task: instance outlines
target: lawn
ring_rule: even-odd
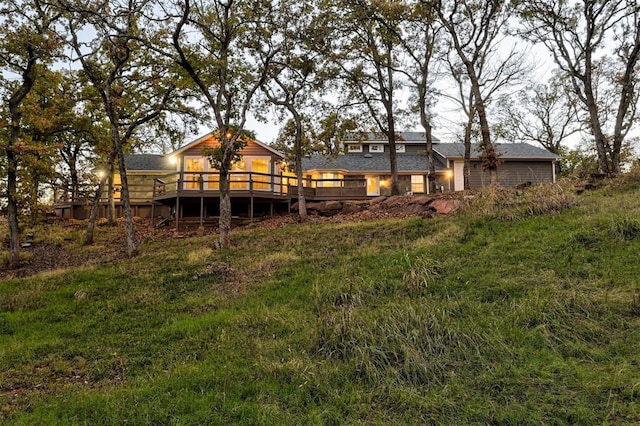
[[[456,215],[432,218],[394,219],[347,223],[292,224],[274,229],[259,227],[233,230],[233,248],[213,250],[214,235],[142,243],[139,257],[107,264],[61,269],[0,283],[0,421],[9,424],[514,424],[640,424],[640,186],[635,178],[576,196],[558,185],[515,192],[490,191],[477,195]],[[102,235],[92,249],[96,254],[112,237]]]

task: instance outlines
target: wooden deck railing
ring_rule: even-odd
[[[169,198],[177,196],[184,197],[201,195],[206,196],[219,196],[219,174],[215,172],[174,172],[154,179],[153,190],[153,199],[160,199]],[[232,194],[258,196],[290,197],[297,198],[297,181],[295,177],[254,172],[236,171],[230,173],[230,190]],[[305,197],[310,199],[317,198],[323,199],[338,198],[361,198],[366,197],[366,179],[352,178],[344,179],[305,179],[303,183],[305,187]]]

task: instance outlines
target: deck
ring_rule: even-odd
[[[173,172],[142,182],[129,182],[129,197],[134,216],[150,218],[155,217],[173,217],[177,222],[197,218],[200,224],[219,215],[219,174],[214,172]],[[230,172],[230,193],[233,215],[251,220],[257,215],[272,215],[275,210],[286,211],[298,198],[297,179],[291,176],[239,171]],[[314,179],[308,178],[303,181],[305,199],[309,201],[345,200],[350,199],[367,199],[366,180],[356,178],[334,179]],[[89,187],[79,196],[73,197],[63,190],[56,199],[54,206],[57,216],[73,219],[86,219],[89,214],[90,206]],[[116,216],[123,216],[123,207],[121,201],[121,185],[114,185],[114,196]],[[104,193],[99,206],[99,217],[106,217],[108,200]]]

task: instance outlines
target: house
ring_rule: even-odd
[[[205,155],[205,148],[216,147],[220,143],[211,133],[199,138],[168,155],[143,154],[125,156],[131,203],[134,216],[173,218],[177,225],[190,222],[202,225],[206,222],[215,221],[219,215],[219,175]],[[335,157],[327,157],[317,154],[303,158],[305,199],[312,201],[323,200],[363,199],[390,194],[390,165],[386,138],[373,133],[354,133],[343,142],[343,153]],[[249,140],[240,153],[240,160],[234,163],[230,175],[230,191],[233,217],[253,219],[255,215],[268,215],[277,210],[286,211],[297,197],[297,179],[287,168],[284,154],[256,140]],[[503,144],[496,146],[501,161],[498,171],[501,186],[554,182],[557,156],[537,147],[525,144]],[[398,134],[396,145],[399,182],[402,193],[419,194],[428,192],[427,180],[429,176],[424,132],[403,132]],[[435,139],[433,145],[435,165],[435,183],[439,192],[463,190],[463,144],[443,143]],[[67,200],[54,205],[59,216],[80,219],[88,217],[89,206],[86,200]],[[472,147],[470,182],[473,189],[489,184],[489,173],[483,170],[477,149]],[[120,180],[118,175],[114,176],[116,214],[121,217]],[[100,216],[106,216],[107,199],[105,195],[100,202]]]
[[[335,186],[348,179],[366,181],[366,196],[390,195],[391,186],[389,147],[386,135],[368,132],[351,134],[343,141],[344,153],[331,159],[317,154],[303,159],[304,176],[324,187]],[[543,149],[522,143],[516,144],[496,144],[496,149],[500,156],[500,164],[498,168],[499,183],[503,186],[511,186],[555,182],[555,164],[559,157]],[[397,168],[401,193],[409,194],[428,193],[428,165],[425,134],[421,132],[403,132],[397,134],[396,145]],[[443,143],[434,137],[433,145],[436,189],[441,192],[457,191],[463,189],[464,145],[459,143]],[[478,188],[490,184],[489,173],[483,169],[479,151],[475,145],[471,148],[470,189]]]

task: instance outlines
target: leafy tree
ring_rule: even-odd
[[[162,114],[175,100],[176,86],[167,76],[168,65],[142,47],[139,42],[139,20],[148,4],[146,0],[123,2],[108,2],[101,0],[86,2],[68,2],[60,0],[61,7],[67,12],[68,43],[75,53],[75,59],[81,64],[83,73],[98,94],[108,122],[111,142],[110,167],[117,160],[121,182],[121,197],[124,209],[127,251],[129,256],[135,255],[136,249],[127,175],[124,160],[124,154],[140,128],[162,118]],[[86,34],[95,34],[93,38],[86,39]]]
[[[238,141],[242,137],[247,116],[254,97],[267,77],[267,69],[275,52],[272,49],[271,36],[274,32],[273,6],[271,1],[214,0],[210,2],[186,0],[172,3],[162,2],[155,6],[165,14],[160,19],[162,27],[149,37],[147,46],[167,56],[182,69],[182,74],[189,78],[203,103],[208,107],[219,136],[221,148],[221,156],[219,160],[220,194],[219,243],[221,247],[229,247],[231,222],[230,172]]]
[[[433,150],[432,119],[431,109],[434,105],[436,92],[433,87],[437,68],[435,59],[442,47],[441,38],[442,27],[436,19],[433,8],[423,2],[416,2],[411,9],[411,13],[406,21],[402,34],[398,38],[408,59],[407,67],[400,69],[408,80],[415,97],[415,108],[419,115],[421,124],[425,131],[426,146],[429,174],[429,192],[433,193],[436,189],[435,162]]]
[[[588,0],[566,1],[523,0],[518,2],[519,11],[525,29],[522,33],[526,39],[542,43],[548,48],[561,71],[568,77],[575,93],[587,112],[597,154],[599,171],[603,173],[620,173],[622,145],[637,118],[636,110],[638,102],[638,62],[640,58],[640,7],[637,2],[625,0]],[[603,53],[606,49],[612,52],[608,56]]]
[[[397,71],[400,65],[400,27],[408,10],[403,2],[371,2],[363,0],[333,1],[330,0],[322,3],[325,13],[323,24],[333,28],[333,39],[327,39],[322,51],[330,53],[341,72],[341,78],[344,88],[342,104],[363,108],[362,117],[367,116],[377,130],[388,138],[391,180],[391,193],[395,195],[399,194],[396,146],[396,121],[400,113],[396,97],[398,90],[402,84]]]
[[[317,11],[314,7],[314,2],[306,1],[293,4],[283,2],[278,12],[278,52],[271,61],[268,77],[262,86],[262,90],[268,101],[280,108],[291,117],[284,130],[289,130],[289,133],[281,133],[281,142],[287,135],[292,140],[295,154],[293,160],[297,181],[297,194],[300,218],[306,220],[307,214],[303,182],[302,159],[305,149],[309,144],[305,139],[305,125],[309,125],[303,113],[319,101],[320,94],[331,74],[325,55],[313,50],[314,39],[308,35],[312,33],[312,23]]]
[[[29,147],[28,139],[25,135],[24,102],[42,75],[43,71],[59,51],[60,43],[54,27],[58,16],[51,6],[38,0],[3,0],[0,4],[0,30],[4,36],[0,40],[0,66],[2,73],[10,77],[12,81],[4,80],[2,87],[3,109],[0,117],[2,124],[2,151],[5,162],[7,181],[7,213],[9,232],[9,267],[16,268],[19,264],[20,231],[18,221],[19,212],[18,203],[18,173],[23,154]]]

